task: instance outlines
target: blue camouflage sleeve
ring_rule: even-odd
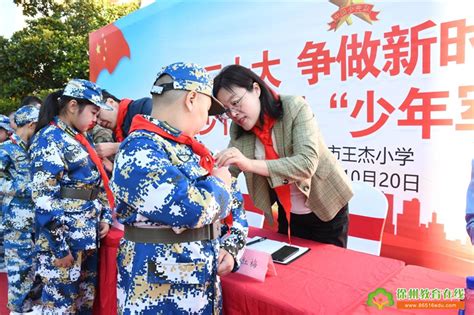
[[[234,258],[235,263],[232,272],[235,272],[240,266],[240,257],[242,256],[248,233],[248,224],[245,213],[243,209],[243,198],[241,193],[237,186],[237,182],[236,178],[233,178],[232,189],[232,200],[230,213],[231,213],[233,221],[231,227],[223,223],[221,230],[221,247],[231,254]]]
[[[121,147],[115,162],[111,187],[116,199],[118,220],[124,224],[133,224],[140,215],[152,222],[179,228],[197,228],[214,222],[229,206],[230,194],[221,180],[213,176],[208,176],[191,179],[176,166],[171,163],[166,151],[160,144],[146,136],[136,136],[127,138]]]
[[[65,238],[64,211],[60,199],[60,188],[59,179],[63,176],[64,168],[64,163],[59,150],[55,143],[48,142],[45,137],[37,137],[37,142],[33,144],[30,152],[32,163],[33,183],[32,198],[36,205],[36,223],[42,234],[45,235],[54,254],[58,258],[62,258],[68,255],[69,249]]]
[[[2,194],[6,196],[29,197],[31,196],[31,191],[29,183],[19,178],[12,177],[8,170],[13,164],[9,153],[7,147],[4,145],[0,147],[0,186]]]

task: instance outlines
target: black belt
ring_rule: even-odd
[[[67,187],[61,187],[60,193],[62,198],[80,199],[83,200],[95,200],[98,196],[100,190],[99,188],[87,189],[79,189]]]
[[[200,228],[188,229],[184,230],[182,233],[178,234],[170,228],[142,228],[126,225],[124,231],[124,238],[130,241],[141,243],[155,243],[168,244],[189,242],[215,239],[220,236],[220,222],[217,221],[212,224],[207,225]]]

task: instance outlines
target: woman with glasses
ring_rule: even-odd
[[[240,65],[231,65],[224,68],[214,80],[213,95],[226,107],[226,116],[232,120],[229,147],[218,154],[216,158],[218,166],[229,166],[233,176],[237,177],[240,172],[244,172],[249,193],[256,207],[264,211],[267,220],[273,223],[271,208],[274,203],[278,203],[278,232],[316,241],[346,247],[348,226],[348,203],[353,194],[350,185],[350,181],[334,156],[327,148],[310,107],[302,97],[277,95],[252,71]]]

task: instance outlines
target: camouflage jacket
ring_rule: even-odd
[[[33,182],[32,197],[36,205],[37,246],[42,250],[51,250],[57,258],[65,257],[71,251],[97,248],[98,226],[99,221],[111,223],[111,213],[104,190],[100,192],[99,197],[93,200],[86,200],[67,198],[62,198],[60,193],[61,187],[65,187],[77,189],[93,189],[101,184],[101,177],[96,167],[90,158],[86,148],[79,143],[73,136],[78,133],[57,117],[54,120],[57,125],[49,125],[40,130],[34,137],[30,150],[33,172]]]
[[[237,256],[244,246],[248,230],[246,218],[242,206],[242,196],[236,188],[236,181],[231,190],[227,189],[221,180],[213,176],[207,176],[207,172],[199,164],[199,157],[193,152],[189,146],[166,139],[150,131],[140,130],[129,135],[120,146],[119,152],[115,161],[111,186],[116,198],[118,220],[125,225],[152,227],[169,227],[178,232],[184,229],[201,227],[223,218],[232,212],[233,218],[233,223],[231,227],[224,225],[222,229],[223,236],[221,240],[222,246],[238,261]],[[155,124],[177,136],[180,132],[167,124],[147,116],[143,116]],[[197,252],[203,248],[202,242],[190,242],[197,247]],[[201,255],[207,256],[206,252]]]
[[[0,145],[0,184],[1,190],[4,195],[2,210],[3,214],[3,226],[7,229],[13,229],[25,231],[33,231],[34,212],[34,205],[31,199],[31,184],[30,161],[26,144],[17,134],[12,134],[10,139]]]

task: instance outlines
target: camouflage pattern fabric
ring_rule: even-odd
[[[36,215],[35,219],[37,235],[36,248],[38,255],[38,273],[42,278],[44,285],[42,297],[42,306],[44,314],[49,312],[61,314],[77,313],[86,314],[91,312],[94,296],[94,288],[96,284],[98,230],[100,221],[111,224],[111,212],[106,198],[105,191],[101,190],[99,197],[93,200],[62,198],[60,191],[61,187],[65,187],[77,189],[92,189],[100,185],[101,179],[99,172],[91,160],[85,148],[73,137],[78,133],[57,117],[53,120],[57,125],[48,125],[35,135],[30,150],[33,173],[33,185],[32,197],[36,206]],[[75,263],[71,268],[58,268],[54,266],[53,260],[67,256],[69,252],[73,255]]]
[[[194,154],[190,147],[161,137],[149,131],[140,130],[132,133],[122,143],[115,162],[111,187],[117,200],[117,214],[120,223],[145,228],[171,228],[177,233],[189,228],[199,228],[227,216],[230,211],[235,215],[231,233],[221,239],[225,247],[235,258],[244,246],[247,233],[247,223],[242,208],[242,195],[234,189],[227,189],[222,181],[213,176],[207,176],[207,171],[200,166],[198,156]],[[220,239],[168,244],[142,243],[122,239],[118,254],[118,302],[119,314],[220,314],[222,307],[220,283],[217,274],[217,259],[220,246]],[[165,123],[144,115],[144,117],[174,135],[180,135],[178,131]]]
[[[8,277],[8,306],[11,311],[18,312],[30,311],[38,296],[32,293],[36,286],[34,282],[34,266],[35,262],[33,236],[34,205],[31,199],[30,181],[31,183],[30,162],[25,142],[17,134],[12,134],[10,139],[0,145],[0,183],[1,191],[5,194],[2,208],[3,216],[2,224],[5,230],[4,240],[6,266]]]

